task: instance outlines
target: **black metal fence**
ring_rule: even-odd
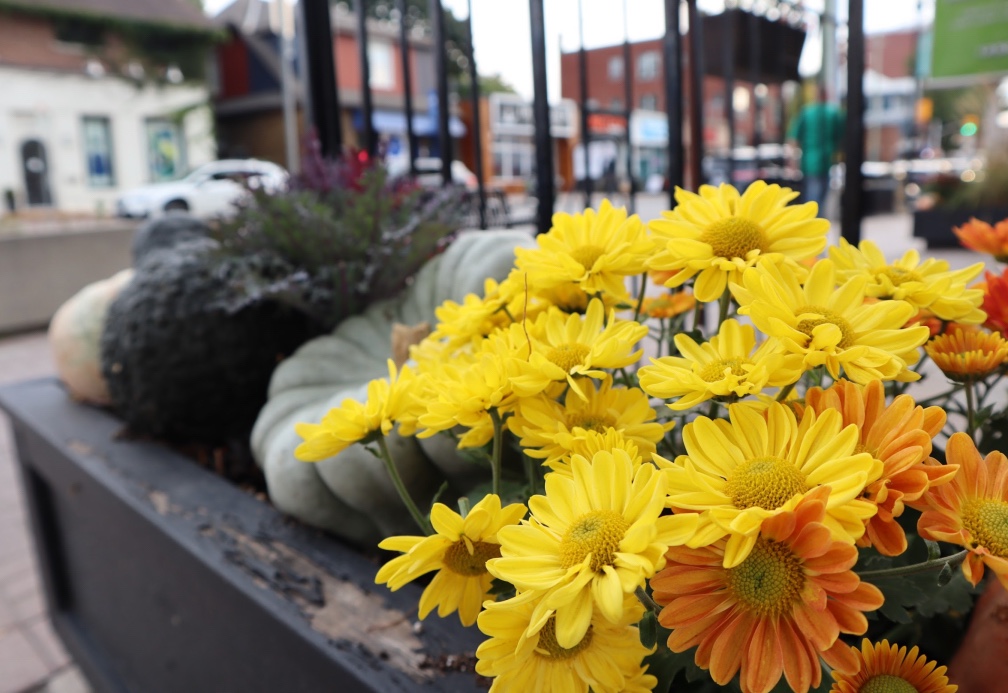
[[[812,18],[835,34],[834,17],[809,12],[795,0],[767,0],[761,16],[732,6],[719,15],[703,16],[694,0],[664,0],[665,34],[661,45],[665,67],[663,85],[668,128],[666,177],[671,205],[676,187],[703,181],[704,76],[716,73],[724,79],[724,116],[728,131],[728,149],[724,163],[728,180],[733,182],[735,133],[734,89],[737,77],[756,84],[768,79],[797,79],[797,56],[785,50],[787,41],[805,30],[801,23]],[[328,0],[302,0],[308,109],[325,156],[341,152],[340,111]],[[862,172],[864,141],[862,77],[864,70],[863,0],[848,0],[845,154],[846,169],[841,209],[841,235],[853,243],[859,241],[862,212]],[[529,0],[534,92],[536,227],[541,234],[550,228],[556,194],[547,84],[546,30],[543,0]],[[483,169],[479,109],[480,94],[472,37],[472,4],[469,0],[467,43],[462,49],[467,60],[473,116],[472,135],[477,184],[472,221],[482,228],[511,223],[506,197],[499,193],[488,194]],[[442,181],[446,185],[452,181],[453,146],[449,128],[448,71],[442,1],[428,0],[428,14],[434,49],[438,104],[438,135]],[[362,148],[373,155],[378,140],[373,127],[365,0],[355,0],[361,84]],[[408,47],[406,0],[396,0],[400,16],[400,38],[410,171],[416,172],[417,147],[413,127],[412,79]],[[588,99],[589,77],[583,38],[579,52],[581,147],[585,157],[584,188],[589,205],[594,186],[588,164],[590,115],[613,110],[593,109]],[[632,79],[625,73],[623,116],[626,120],[627,171],[631,171],[630,117],[633,106]],[[757,172],[763,134],[755,124],[751,143],[755,145]],[[623,34],[623,65],[630,64],[630,40]],[[631,173],[629,203],[632,211],[638,193]],[[684,148],[683,125],[689,126],[689,157]],[[683,8],[689,21],[685,32],[679,24]],[[761,100],[756,99],[755,123],[760,123]],[[624,25],[630,2],[623,0]],[[689,104],[688,118],[683,110],[683,102]]]

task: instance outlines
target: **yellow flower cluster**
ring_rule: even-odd
[[[1002,576],[1008,561],[1008,539],[995,526],[1008,492],[1008,465],[993,461],[998,479],[979,500],[949,501],[957,468],[931,459],[932,441],[947,422],[943,409],[919,406],[905,393],[887,400],[885,385],[916,381],[923,348],[933,334],[924,317],[967,325],[984,323],[983,290],[968,286],[983,267],[954,270],[911,253],[890,264],[872,243],[826,249],[827,224],[810,204],[793,205],[797,192],[758,181],[742,193],[727,185],[676,192],[677,207],[649,225],[608,203],[579,215],[558,214],[535,248],[517,250],[515,267],[504,281],[487,280],[484,294],[441,305],[434,332],[411,350],[412,364],[371,385],[366,404],[347,401],[317,424],[298,424],[300,460],[322,460],[354,442],[379,442],[396,425],[400,435],[447,435],[490,460],[492,492],[456,513],[438,502],[431,507],[429,536],[390,537],[380,547],[401,553],[379,570],[376,580],[394,589],[436,570],[419,603],[419,615],[458,613],[463,624],[476,623],[487,638],[477,651],[477,673],[494,678],[491,690],[646,691],[656,684],[638,626],[656,606],[673,652],[695,649],[694,661],[722,685],[735,679],[744,693],[767,693],[782,679],[800,693],[820,684],[823,661],[845,691],[884,663],[886,675],[905,682],[937,678],[911,653],[850,647],[840,634],[862,635],[883,594],[854,571],[860,544],[892,557],[908,549],[899,519],[906,507],[931,508],[927,527],[935,537],[949,542],[970,512],[974,575],[986,565]],[[978,349],[994,350],[982,367],[998,368],[1008,350],[977,339]],[[719,314],[716,332],[704,334],[705,308]],[[647,298],[650,277],[673,292]],[[940,364],[942,345],[934,343],[927,352]]]

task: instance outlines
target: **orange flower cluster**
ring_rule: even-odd
[[[991,255],[999,262],[1008,262],[1008,218],[993,225],[975,218],[973,218],[963,226],[952,229],[964,247]]]

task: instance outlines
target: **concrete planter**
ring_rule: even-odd
[[[471,668],[479,634],[450,619],[431,618],[414,628],[419,589],[412,584],[394,594],[372,583],[378,562],[279,514],[274,508],[173,452],[156,444],[115,439],[122,423],[105,412],[72,402],[56,381],[40,379],[0,388],[0,406],[11,416],[35,542],[51,617],[65,644],[96,689],[103,692],[176,693],[180,691],[316,693],[320,691],[475,691],[483,688]]]
[[[92,224],[82,229],[69,228],[62,230],[57,226],[50,230],[8,235],[0,233],[0,334],[45,327],[61,304],[87,284],[106,278],[131,265],[130,250],[136,223],[109,219],[99,225]]]

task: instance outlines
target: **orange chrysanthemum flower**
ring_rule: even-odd
[[[857,673],[852,675],[833,672],[835,682],[829,693],[866,693],[876,691],[913,691],[917,693],[956,693],[958,686],[948,683],[945,666],[937,666],[936,661],[928,661],[927,657],[921,654],[916,646],[909,650],[884,640],[874,644],[866,638],[862,642],[860,650],[852,648],[859,662],[860,667]]]
[[[975,327],[955,324],[951,326],[946,333],[933,338],[925,347],[927,354],[950,380],[961,382],[977,381],[992,373],[1008,359],[1008,344],[998,332],[988,333]]]
[[[999,276],[990,272],[985,272],[985,281],[981,283],[984,293],[982,308],[988,316],[984,326],[992,330],[996,330],[1002,334],[1008,334],[1008,267]]]
[[[972,217],[969,222],[960,227],[955,227],[953,230],[960,240],[961,244],[967,248],[983,253],[990,254],[999,262],[1008,262],[1008,218],[993,225]]]
[[[903,553],[907,547],[907,538],[896,518],[902,515],[905,502],[917,501],[930,486],[948,483],[958,470],[953,466],[924,464],[932,450],[932,439],[943,429],[946,419],[945,410],[936,406],[925,408],[916,405],[909,395],[899,395],[887,407],[883,382],[876,380],[864,387],[842,379],[827,389],[811,388],[806,394],[804,407],[797,405],[799,409],[809,408],[819,414],[832,408],[842,413],[844,426],[855,424],[860,434],[856,452],[868,452],[883,464],[882,476],[867,486],[861,497],[876,504],[879,511],[868,520],[865,534],[857,542],[863,546],[873,545],[881,554],[893,556]]]
[[[675,291],[652,297],[646,297],[641,303],[641,314],[648,317],[658,319],[670,318],[694,309],[697,300],[689,291]]]
[[[725,685],[741,670],[740,682],[743,693],[767,693],[784,676],[794,692],[804,693],[821,682],[820,658],[839,671],[853,673],[859,667],[854,653],[839,637],[840,633],[863,634],[868,627],[864,612],[876,610],[883,602],[882,593],[851,570],[859,557],[855,546],[834,540],[824,523],[828,489],[816,489],[792,510],[769,518],[762,523],[761,535],[749,556],[735,568],[723,568],[725,539],[703,548],[672,547],[666,554],[668,565],[651,580],[655,600],[664,606],[658,621],[672,631],[668,639],[669,648],[679,653],[697,645],[696,664],[709,670],[714,682]]]
[[[946,457],[950,463],[958,464],[960,469],[951,482],[928,492],[924,497],[929,507],[918,520],[918,533],[924,538],[960,545],[970,551],[962,565],[965,576],[975,586],[982,578],[985,566],[994,571],[1001,583],[1008,588],[1008,459],[1003,453],[995,451],[982,458],[969,434],[959,432],[951,435],[946,448]]]

